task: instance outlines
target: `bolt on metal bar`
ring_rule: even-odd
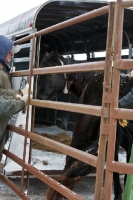
[[[108,167],[111,172],[115,172],[123,174],[133,174],[133,164],[129,163],[125,163],[113,161],[112,163],[109,163]]]
[[[131,0],[127,0],[129,1],[125,1],[121,2],[121,6],[124,8],[126,8],[133,7],[133,1]]]
[[[30,107],[29,103],[31,91],[31,86],[32,82],[31,77],[32,77],[33,61],[34,56],[35,52],[35,34],[32,40],[32,46],[30,51],[31,55],[29,67],[30,71],[29,78],[29,88],[28,95],[27,106],[26,110],[27,108],[26,115],[26,119],[25,132],[27,133],[28,130],[29,116],[29,105]],[[23,157],[23,162],[25,162],[26,154],[27,138],[27,134],[26,135],[25,133],[24,142]],[[24,169],[25,171],[24,166],[23,164],[22,169],[21,184],[21,189],[23,189],[24,179]]]
[[[122,119],[133,120],[133,109],[129,109],[119,108],[114,108],[111,112],[111,117],[115,119]]]

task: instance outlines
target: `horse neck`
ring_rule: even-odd
[[[72,86],[70,90],[77,96],[81,96],[82,93],[85,87],[92,77],[94,76],[95,72],[77,72],[79,73],[74,73],[69,76],[69,81],[72,82]]]

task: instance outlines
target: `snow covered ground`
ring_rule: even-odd
[[[32,165],[38,169],[41,170],[63,170],[65,163],[65,161],[66,155],[56,153],[48,152],[41,150],[32,149]],[[23,140],[24,140],[23,136],[21,136],[17,134],[15,134],[12,142],[12,145],[10,145],[10,151],[23,158]],[[38,133],[38,134],[45,133],[55,135],[59,133],[65,132],[69,135],[70,135],[71,137],[72,133],[71,131],[66,131],[56,126],[47,127],[45,126],[36,126],[34,131]],[[8,176],[12,175],[15,172],[13,171],[17,171],[21,170],[21,166],[20,166],[11,160],[9,159],[7,159],[6,165],[4,168],[5,174]],[[125,162],[125,151],[122,150],[124,149],[120,149],[119,157],[119,161],[121,162]],[[29,144],[29,143],[27,143],[27,154],[28,156]],[[28,157],[26,159],[28,162]],[[14,148],[15,145],[15,150]],[[48,164],[43,164],[46,163]],[[13,149],[12,147],[13,145]]]
[[[32,149],[32,162],[33,166],[40,170],[61,170],[64,168],[65,162],[65,155],[39,150]],[[75,186],[74,191],[82,196],[87,200],[93,200],[94,198],[95,178],[95,174],[90,174],[79,181],[79,183]],[[30,186],[28,191],[28,195],[34,200],[44,200],[45,198],[48,186],[47,185],[36,178],[31,178],[30,181]],[[21,199],[4,183],[0,180],[0,200],[16,200]],[[39,134],[43,133],[47,133],[55,135],[62,132],[66,132],[68,135],[72,135],[72,132],[68,131],[65,131],[55,126],[48,127],[44,126],[36,126],[34,131],[38,133]],[[21,170],[21,167],[12,161],[10,161],[5,167],[4,169],[8,177],[12,178],[12,181],[19,186],[20,184],[20,179],[15,179],[15,177],[11,174],[16,170]],[[119,158],[120,162],[125,162],[125,152],[121,149],[120,148]],[[18,144],[18,148],[22,148],[18,141],[16,144]],[[121,176],[121,180],[123,183],[123,176]],[[46,160],[47,164],[45,165],[43,164]],[[113,200],[113,193],[112,195],[112,200]]]

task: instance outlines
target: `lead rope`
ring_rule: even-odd
[[[68,93],[67,82],[67,80],[64,88],[63,93],[66,94]],[[59,60],[62,66],[63,65],[64,65],[63,61],[60,59]],[[64,73],[65,81],[66,79],[66,73]]]

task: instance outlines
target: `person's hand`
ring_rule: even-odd
[[[21,89],[19,94],[22,96],[27,95],[28,95],[29,88],[28,87],[24,87],[26,88]]]
[[[28,96],[28,94],[27,94],[23,96],[22,95],[21,100],[25,101],[25,104],[27,104]]]
[[[23,96],[22,95],[21,100],[25,101],[25,105],[26,105],[24,109],[22,111],[23,114],[25,114],[27,110],[27,106],[28,94],[27,94]]]
[[[21,95],[17,94],[16,95],[16,100],[19,100],[23,97]]]
[[[24,86],[24,88],[20,90],[19,95],[24,96],[24,95],[28,95],[29,89],[29,85],[28,82],[25,88]],[[32,92],[31,93],[32,95]]]

